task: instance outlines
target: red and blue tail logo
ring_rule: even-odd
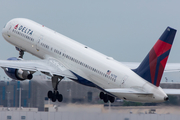
[[[161,79],[166,63],[168,59],[169,54],[173,43],[176,32],[176,30],[172,28],[168,27],[167,28],[156,43],[145,58],[139,66],[138,68],[133,70],[135,72],[140,76],[149,82],[157,86],[157,88],[160,84]]]

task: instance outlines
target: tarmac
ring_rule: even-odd
[[[69,112],[69,111],[73,112],[80,111],[78,112],[83,112],[100,113],[111,113],[128,114],[175,114],[180,115],[180,106],[114,106],[105,106],[104,108],[104,105],[85,105],[73,104],[69,104],[65,106],[62,106],[58,107],[56,111],[63,112]]]
[[[66,104],[68,105],[54,106],[49,107],[49,113],[48,111],[40,112],[35,108],[31,109],[32,108],[24,108],[20,109],[12,108],[0,108],[0,120],[146,120],[179,120],[180,116],[180,107],[178,106],[137,106],[123,107],[125,106],[112,107],[101,105],[90,105],[70,104]]]

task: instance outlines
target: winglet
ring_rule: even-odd
[[[158,87],[160,83],[161,79],[166,63],[168,59],[169,54],[173,43],[176,32],[176,30],[172,28],[168,27],[166,29],[159,39],[153,47],[145,58],[139,66],[139,67],[133,70],[133,71],[146,80],[151,83],[157,86]]]

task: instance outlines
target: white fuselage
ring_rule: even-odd
[[[36,56],[42,59],[47,59],[45,58],[51,57],[55,58],[61,62],[64,66],[72,72],[93,83],[99,87],[103,89],[120,88],[135,88],[146,92],[153,93],[153,95],[149,95],[127,94],[113,94],[120,98],[126,98],[127,100],[143,102],[164,102],[164,97],[168,97],[167,96],[160,87],[157,87],[150,83],[145,80],[135,73],[129,68],[125,66],[119,62],[110,57],[104,55],[86,46],[75,41],[56,32],[37,23],[27,19],[21,18],[10,20],[3,29],[3,36],[7,41],[15,46]],[[16,25],[19,25],[18,29],[14,29]]]

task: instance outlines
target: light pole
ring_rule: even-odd
[[[21,108],[21,88],[19,88],[19,108]]]
[[[8,99],[7,103],[8,101],[7,108],[11,107],[10,106],[10,91],[6,92],[7,94],[7,101]]]
[[[21,108],[21,88],[16,89],[19,90],[19,108]]]

